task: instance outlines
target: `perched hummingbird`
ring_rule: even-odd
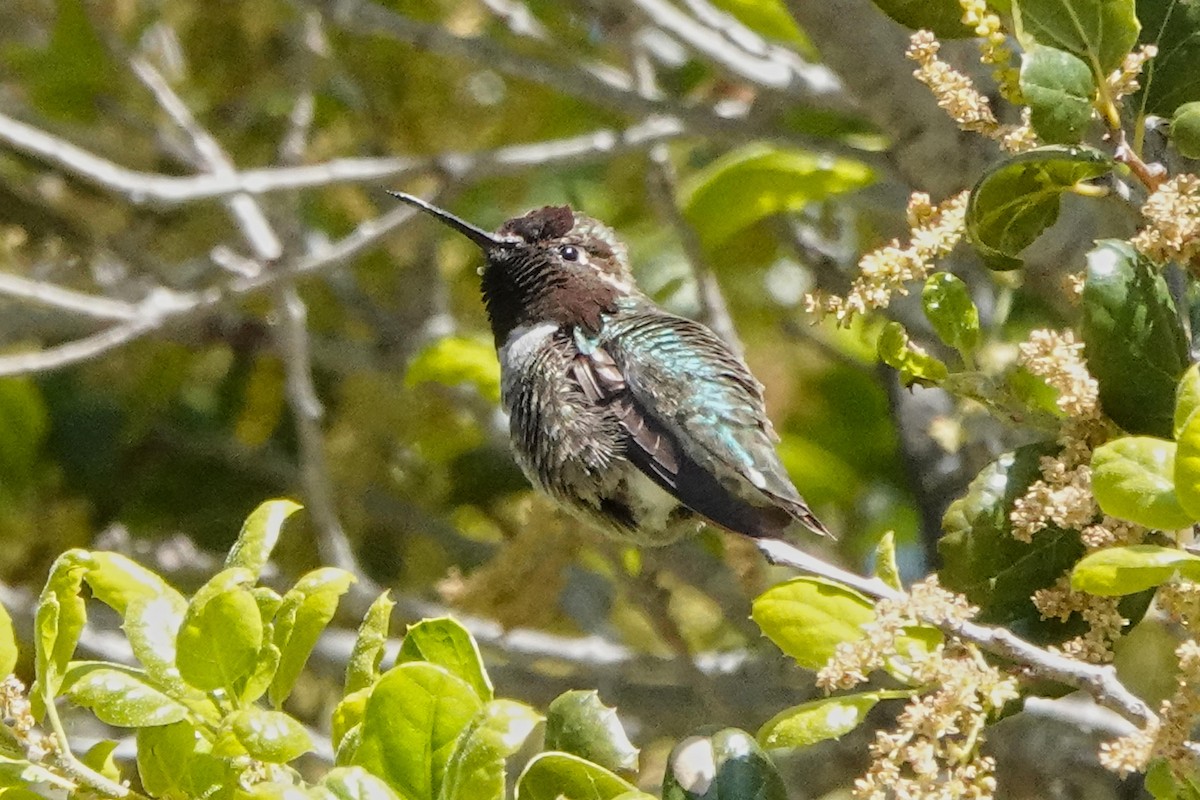
[[[703,521],[753,537],[778,537],[796,520],[819,534],[829,535],[790,481],[773,446],[778,439],[765,413],[762,388],[743,362],[709,327],[658,308],[634,283],[624,246],[609,227],[566,206],[546,206],[505,222],[494,235],[412,195],[392,191],[393,196],[428,213],[473,241],[483,250],[482,292],[501,366],[501,390],[517,461],[531,482],[577,516],[617,538],[645,545],[665,545],[697,530]]]

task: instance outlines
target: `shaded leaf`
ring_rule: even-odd
[[[1135,0],[1014,0],[1012,7],[1017,36],[1026,50],[1033,42],[1072,53],[1090,66],[1097,80],[1103,80],[1118,67],[1137,41],[1140,25],[1135,12]]]
[[[1137,10],[1142,26],[1140,41],[1157,45],[1158,55],[1147,64],[1141,76],[1141,113],[1171,116],[1183,104],[1200,100],[1200,76],[1194,66],[1200,61],[1200,6],[1184,0],[1137,0]]]
[[[405,374],[406,385],[413,386],[431,382],[447,386],[469,385],[475,387],[481,396],[492,402],[500,402],[500,369],[494,346],[489,338],[452,336],[439,339],[431,343],[412,360]]]
[[[895,532],[890,530],[884,533],[875,549],[875,561],[874,574],[886,584],[897,589],[903,589],[896,557],[895,544]]]
[[[1178,549],[1148,545],[1134,545],[1103,549],[1087,555],[1076,566],[1072,573],[1071,584],[1074,589],[1102,596],[1128,595],[1161,585],[1178,572],[1190,580],[1200,579],[1200,558]]]
[[[1173,431],[1176,387],[1189,362],[1187,341],[1165,281],[1150,261],[1140,254],[1126,241],[1102,240],[1089,254],[1082,300],[1083,314],[1081,330],[1089,372],[1098,380],[1102,409],[1127,432],[1167,438]]]
[[[973,36],[974,31],[962,23],[963,7],[955,0],[873,0],[874,4],[895,21],[912,30],[928,29],[941,39],[963,38]]]
[[[1170,127],[1170,137],[1179,153],[1188,158],[1200,158],[1200,101],[1194,101],[1182,105],[1174,111]],[[1200,29],[1196,33],[1200,37]]]
[[[928,386],[936,385],[946,379],[948,371],[943,362],[912,343],[902,323],[891,321],[884,326],[879,336],[877,348],[880,360],[898,371],[903,385],[910,386],[917,384]]]
[[[7,378],[0,380],[0,430],[5,433],[0,439],[0,486],[10,491],[21,490],[28,486],[36,473],[35,468],[50,427],[49,415],[41,392],[35,382],[27,378]]]
[[[596,691],[574,690],[563,693],[553,700],[547,710],[545,732],[545,749],[571,753],[615,772],[631,772],[636,770],[638,763],[638,749],[632,745],[618,717],[616,710],[602,703]]]
[[[1062,193],[1076,190],[1077,186],[1111,171],[1113,164],[1108,155],[1089,147],[1045,146],[1008,157],[992,168],[977,182],[970,195],[966,215],[967,238],[992,270],[1009,270],[1019,268],[1024,264],[1018,255],[1058,219]]]
[[[964,282],[950,273],[939,272],[932,275],[926,280],[922,294],[922,302],[925,315],[942,341],[968,358],[978,346],[980,334],[979,313]]]
[[[1093,75],[1088,65],[1072,54],[1052,47],[1036,46],[1023,53],[1019,83],[1022,94],[1031,111],[1031,122],[1040,139],[1051,144],[1076,144],[1081,140],[1090,122],[1093,111],[1092,99],[1096,91]]]
[[[709,736],[690,736],[678,743],[669,756],[663,783],[663,800],[721,800],[736,798],[740,800],[787,800],[787,792],[775,765],[750,734],[735,728],[727,728]]]

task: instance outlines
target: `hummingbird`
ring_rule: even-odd
[[[392,196],[429,214],[475,243],[483,251],[482,294],[501,368],[501,394],[516,460],[532,483],[569,512],[613,538],[645,546],[666,545],[697,531],[706,522],[749,537],[778,538],[797,521],[820,535],[830,535],[789,479],[774,446],[778,439],[765,412],[762,386],[730,347],[707,326],[661,309],[636,287],[625,247],[610,227],[567,206],[546,206],[507,221],[493,234],[413,195],[391,191]]]

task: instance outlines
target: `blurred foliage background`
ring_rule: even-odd
[[[5,355],[0,381],[0,574],[13,597],[39,584],[52,558],[70,546],[119,548],[152,562],[182,586],[194,586],[261,499],[294,496],[310,509],[285,535],[277,567],[287,577],[350,552],[367,577],[394,590],[409,618],[450,609],[474,621],[503,694],[542,702],[568,687],[598,687],[650,747],[706,723],[753,727],[808,692],[808,677],[781,662],[747,619],[749,600],[773,579],[753,547],[713,531],[666,550],[636,552],[602,541],[534,496],[510,458],[498,405],[498,370],[479,297],[476,248],[390,200],[386,187],[419,193],[488,228],[538,205],[567,203],[611,224],[629,245],[639,285],[666,308],[735,332],[766,395],[793,480],[841,539],[804,545],[861,570],[880,534],[894,529],[907,577],[930,571],[943,508],[994,454],[1027,441],[979,411],[955,409],[938,390],[905,389],[874,358],[876,322],[841,330],[811,323],[802,301],[808,289],[844,290],[860,253],[901,233],[905,197],[920,188],[940,199],[971,184],[992,152],[945,120],[902,59],[906,32],[867,3],[760,0],[257,0],[7,0],[0,9],[0,340]],[[972,287],[994,349],[1068,312],[1057,278],[1089,226],[1067,215],[1066,233],[1039,245],[1022,280],[991,277],[963,253],[953,267]],[[813,754],[804,786],[833,785],[865,760],[861,741]],[[260,206],[282,249],[266,260],[241,233],[233,189]],[[222,183],[194,179],[213,170],[170,99],[222,148],[236,171]],[[890,313],[921,331],[919,308],[899,301]],[[319,680],[295,702],[322,705]]]

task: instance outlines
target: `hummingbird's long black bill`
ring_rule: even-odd
[[[388,190],[388,194],[406,203],[424,211],[465,236],[471,240],[486,252],[490,249],[499,247],[503,248],[512,247],[514,242],[497,237],[493,234],[460,218],[455,215],[416,196],[402,192]]]

